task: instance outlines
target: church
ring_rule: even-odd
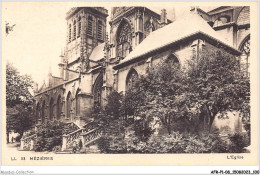
[[[202,49],[221,48],[227,52],[238,57],[249,66],[250,58],[250,11],[249,7],[235,6],[222,6],[209,11],[205,11],[198,7],[191,7],[190,12],[185,16],[176,20],[169,20],[165,9],[161,9],[161,15],[146,7],[112,7],[109,24],[107,21],[109,15],[108,10],[102,7],[75,7],[66,13],[67,27],[67,36],[65,50],[60,56],[60,61],[59,65],[60,75],[57,77],[49,73],[47,82],[40,86],[36,85],[34,90],[35,96],[35,123],[39,124],[57,120],[65,122],[73,122],[80,126],[86,125],[92,121],[90,114],[93,109],[100,110],[106,105],[106,98],[113,89],[119,92],[125,92],[131,87],[133,80],[138,78],[138,76],[144,74],[147,67],[154,65],[162,59],[171,59],[175,62],[181,65],[187,60],[194,56]],[[110,31],[107,31],[108,23]]]

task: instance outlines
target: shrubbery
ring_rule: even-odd
[[[110,135],[108,138],[106,134],[106,136],[101,138],[98,145],[102,153],[241,153],[245,152],[245,147],[249,145],[249,139],[246,133],[238,133],[230,135],[224,136],[217,136],[212,134],[208,135],[202,135],[182,134],[178,132],[174,132],[169,135],[158,136],[152,135],[146,142],[142,141],[135,135],[134,131],[129,130],[126,134],[120,133],[116,135]]]
[[[62,144],[63,126],[64,124],[60,122],[49,122],[41,127],[40,127],[36,133],[37,136],[36,141],[35,147],[35,151],[57,151],[61,145]]]
[[[227,112],[236,111],[243,115],[249,115],[250,111],[250,85],[249,78],[241,71],[239,63],[236,57],[232,56],[221,50],[205,53],[201,53],[199,58],[193,58],[185,63],[182,67],[178,66],[174,60],[163,60],[157,64],[148,68],[145,75],[138,75],[138,79],[132,80],[131,86],[124,95],[114,92],[108,97],[108,102],[104,112],[103,118],[105,123],[105,133],[99,142],[99,147],[102,153],[236,153],[245,152],[244,148],[250,144],[250,124],[246,125],[246,129],[249,134],[243,134],[239,133],[223,136],[218,133],[213,134],[212,129],[213,122],[218,115],[221,119],[225,119]],[[160,122],[160,127],[165,130],[157,136],[154,134],[153,121],[154,118],[158,118]],[[231,133],[227,128],[226,134]]]

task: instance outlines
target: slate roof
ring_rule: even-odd
[[[103,44],[100,44],[94,48],[91,54],[89,59],[95,61],[97,61],[103,58],[104,58],[104,49],[105,43],[101,43]]]
[[[196,34],[200,33],[207,36],[212,39],[215,40],[231,49],[239,54],[240,52],[227,43],[227,41],[208,24],[200,15],[195,12],[192,12],[181,18],[172,23],[149,34],[149,36],[142,41],[138,46],[117,65],[114,68],[120,67],[120,65],[124,64],[132,60],[145,55],[152,52],[153,51],[167,46],[174,43],[182,40],[188,37],[190,37]]]

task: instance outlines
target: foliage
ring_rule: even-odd
[[[19,133],[22,138],[22,136],[24,131],[29,130],[31,127],[33,123],[33,97],[30,93],[28,89],[33,87],[32,86],[32,82],[33,84],[31,77],[27,75],[20,75],[16,68],[12,65],[9,63],[7,63],[6,68],[6,95],[7,117],[7,123],[6,127],[7,135],[8,137],[8,132],[12,130],[15,132]]]
[[[20,135],[18,135],[15,139],[16,142],[19,142],[21,140],[22,136]]]
[[[141,141],[146,142],[149,138],[154,132],[154,128],[153,130],[149,125],[149,122],[143,121],[141,120],[143,119],[134,121],[133,129],[135,134]]]
[[[18,104],[31,105],[33,102],[33,97],[29,91],[30,87],[31,89],[32,87],[33,82],[30,76],[26,75],[20,75],[18,71],[12,64],[8,63],[7,62],[6,69],[6,104],[8,107],[12,107]]]
[[[248,137],[247,133],[241,134],[243,133],[235,133],[235,134],[230,136],[230,140],[232,144],[231,143],[230,150],[235,153],[239,153],[243,152],[245,147],[249,146],[250,144],[249,135]]]
[[[124,111],[125,116],[133,115],[134,116],[140,117],[144,127],[149,125],[149,124],[153,119],[155,117],[159,118],[163,126],[167,129],[169,134],[171,133],[172,129],[172,124],[180,120],[185,121],[188,129],[189,127],[187,123],[191,123],[194,115],[190,113],[185,103],[186,100],[183,98],[183,94],[186,87],[181,69],[175,62],[162,60],[158,64],[148,68],[146,76],[140,76],[138,80],[134,83],[132,88],[127,91],[125,97],[123,98],[122,111]]]
[[[18,111],[17,113],[12,113],[11,115],[7,114],[7,131],[11,131],[12,130],[17,133],[19,133],[21,137],[23,136],[23,132],[27,130],[31,129],[32,123],[33,125],[32,110],[31,108],[32,107],[21,104],[18,104],[14,106],[10,109]]]
[[[61,146],[62,141],[63,129],[62,129],[64,124],[60,122],[50,122],[50,121],[45,125],[41,125],[43,126],[39,127],[37,132],[36,133],[37,137],[35,146],[35,150],[36,152],[41,151],[52,151],[57,146]]]
[[[169,61],[165,62],[164,60],[157,64],[148,68],[145,76],[139,76],[139,80],[136,81],[131,89],[127,91],[125,96],[122,101],[121,109],[123,118],[131,116],[140,117],[141,121],[149,123],[154,116],[160,118],[162,125],[167,129],[169,134],[171,134],[173,126],[178,123],[185,127],[180,128],[186,132],[197,133],[203,128],[210,130],[213,122],[217,114],[221,119],[226,117],[227,112],[238,111],[242,115],[248,115],[250,107],[250,86],[249,79],[241,69],[240,64],[236,57],[229,54],[221,50],[215,50],[207,52],[201,52],[199,58],[193,58],[189,60],[181,68],[173,62]]]
[[[118,119],[120,116],[120,110],[121,106],[122,94],[121,94],[116,91],[112,91],[107,98],[107,105],[105,107],[105,113],[107,116],[111,116],[115,118],[113,119]]]
[[[59,144],[58,146],[54,146],[52,150],[54,152],[60,152],[61,150],[61,146]]]
[[[250,85],[249,78],[241,68],[237,58],[221,50],[212,50],[212,51],[200,53],[200,57],[189,60],[181,67],[170,61],[165,62],[164,60],[153,66],[148,68],[146,75],[140,75],[131,88],[124,95],[114,99],[109,99],[111,106],[106,108],[108,115],[103,115],[108,118],[106,133],[100,142],[99,146],[103,152],[110,153],[202,153],[221,152],[225,153],[234,152],[243,152],[249,140],[247,135],[243,136],[239,134],[231,135],[224,137],[210,133],[212,124],[216,116],[225,119],[227,112],[237,111],[242,115],[247,117],[250,113]],[[169,136],[154,136],[151,124],[155,116],[159,118],[162,125],[168,132]],[[110,111],[114,109],[121,120],[115,120],[114,114]],[[119,126],[117,122],[123,120],[124,124]],[[109,126],[114,125],[115,129]],[[243,139],[243,143],[238,142]],[[109,98],[113,98],[114,94]],[[175,132],[179,130],[181,133]]]
[[[200,113],[202,113],[202,111],[206,111],[206,116],[209,116],[209,126],[210,128],[216,116],[220,114],[220,117],[225,118],[227,112],[238,111],[242,114],[246,115],[250,113],[250,86],[249,77],[246,76],[244,71],[241,69],[240,64],[237,58],[221,50],[213,51],[203,52],[199,58],[193,58],[187,62],[184,72],[187,87],[185,97],[186,95],[186,104]]]
[[[98,143],[98,147],[102,153],[122,153],[126,152],[124,143],[123,138],[124,140],[125,126],[126,126],[124,121],[120,120],[113,120],[115,121],[111,121],[104,126],[104,129],[102,137],[99,139]]]
[[[82,141],[81,140],[80,138],[79,142],[78,147],[79,145],[79,149],[81,149],[83,145]]]
[[[145,142],[141,141],[135,134],[132,130],[127,131],[124,138],[122,134],[119,134],[110,138],[106,138],[105,145],[106,143],[106,149],[102,149],[102,153],[241,153],[245,152],[245,147],[248,146],[248,137],[246,134],[236,133],[231,135],[223,136],[208,134],[197,135],[195,134],[182,134],[178,132],[173,132],[169,135],[165,135],[159,136],[153,135]],[[104,143],[104,139],[103,141],[99,143]]]

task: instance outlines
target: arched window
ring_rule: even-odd
[[[131,44],[130,46],[131,36],[131,30],[130,26],[127,22],[123,21],[120,25],[118,29],[117,36],[117,56],[123,57],[123,58],[128,55],[128,54],[131,50]]]
[[[248,36],[242,43],[240,47],[240,49],[245,55],[250,56],[250,36]]]
[[[102,38],[103,34],[103,33],[102,29],[103,31],[102,26],[102,21],[98,20],[97,34],[98,39],[102,39],[103,37]]]
[[[66,99],[67,107],[67,113],[66,111],[67,118],[69,118],[70,120],[71,114],[71,91],[70,93],[69,91]]]
[[[153,19],[152,18],[146,22],[144,26],[144,30],[146,38],[152,31],[156,30],[155,29],[153,22]]]
[[[80,103],[79,94],[80,90],[78,89],[76,93],[76,98],[75,96],[76,104],[76,116],[80,115]]]
[[[94,99],[94,108],[97,112],[98,111],[101,109],[102,105],[102,91],[103,81],[103,77],[104,76],[100,75],[99,76],[96,80],[95,84],[94,85],[93,91]]]
[[[71,24],[69,24],[69,42],[71,42],[71,31],[72,33],[71,28]]]
[[[128,74],[126,80],[126,90],[128,90],[132,88],[134,84],[138,79],[138,74],[135,69],[131,69]]]
[[[78,36],[76,37],[80,37],[81,33],[81,16],[79,16],[78,19]]]
[[[51,98],[49,106],[49,113],[50,111],[49,118],[51,122],[54,118],[54,102],[53,98]]]
[[[56,109],[57,107],[56,112],[57,113],[56,116],[57,119],[58,121],[61,117],[61,110],[62,106],[61,101],[61,96],[59,95],[57,99]]]
[[[76,38],[76,19],[73,24],[73,40],[77,39]]]
[[[170,54],[165,61],[167,63],[173,64],[174,65],[178,68],[180,68],[180,64],[179,60],[174,54]]]
[[[44,100],[42,104],[42,109],[41,114],[42,116],[41,115],[42,121],[43,124],[45,121],[45,102]]]
[[[250,35],[248,35],[242,42],[239,48],[239,49],[243,54],[241,56],[241,63],[245,65],[246,66],[245,68],[247,71],[247,75],[249,75],[250,58]]]
[[[88,23],[87,34],[92,36],[93,28],[93,20],[92,16],[89,16],[88,19]]]

